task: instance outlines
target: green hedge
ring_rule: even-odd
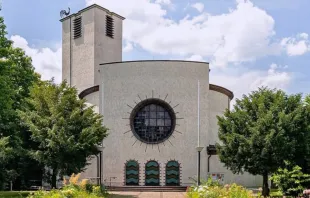
[[[31,192],[23,191],[0,191],[0,197],[3,198],[24,198],[28,196]]]

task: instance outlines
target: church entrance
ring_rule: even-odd
[[[159,172],[159,164],[155,161],[150,161],[146,163],[145,168],[145,185],[148,186],[158,186],[160,185]]]
[[[132,160],[131,160],[126,163],[125,178],[126,176],[126,185],[137,186],[139,185],[139,165],[136,161]]]
[[[180,167],[178,162],[176,161],[169,161],[166,166],[166,186],[179,186],[180,184]]]

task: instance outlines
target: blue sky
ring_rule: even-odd
[[[210,62],[211,71],[210,76],[211,82],[231,89],[237,98],[262,85],[283,89],[290,93],[307,92],[310,85],[310,47],[309,43],[310,29],[308,22],[310,18],[310,12],[307,10],[310,6],[309,0],[210,0],[199,1],[189,0],[131,0],[127,1],[119,0],[58,0],[50,1],[28,0],[2,0],[2,11],[10,38],[15,42],[15,46],[23,48],[29,56],[33,57],[33,64],[45,80],[53,77],[60,82],[61,76],[61,27],[59,11],[71,7],[71,14],[95,2],[110,10],[126,17],[123,32],[123,60],[148,59],[181,59],[205,61]]]

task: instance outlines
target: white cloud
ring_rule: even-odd
[[[54,78],[56,83],[60,83],[62,78],[61,73],[61,62],[62,52],[61,48],[56,49],[58,50],[53,50],[49,48],[43,48],[37,49],[29,46],[29,45],[26,39],[18,35],[13,35],[10,39],[14,42],[12,46],[21,48],[25,51],[26,55],[30,56],[32,59],[33,66],[35,67],[35,71],[41,74],[42,79],[45,80],[50,80],[53,76]]]
[[[171,0],[156,0],[155,3],[161,4],[170,5],[171,4]]]
[[[266,86],[273,88],[285,89],[291,80],[291,76],[290,73],[282,71],[278,71],[281,69],[286,67],[282,67],[275,64],[271,64],[269,69],[268,70],[266,75],[258,77],[252,84],[251,86],[252,89],[257,87]]]
[[[282,39],[281,44],[285,49],[288,56],[295,56],[302,55],[309,51],[310,51],[310,43],[308,39],[308,34],[306,33],[303,33],[299,34],[295,37],[289,37]]]
[[[128,42],[126,42],[126,44],[123,48],[123,52],[129,52],[133,50],[133,46],[132,43]]]
[[[308,39],[308,34],[306,33],[301,33],[300,32],[299,37],[303,39]]]
[[[193,61],[201,61],[201,62],[205,61],[202,56],[198,55],[193,55],[188,58],[186,58],[186,60]]]
[[[234,74],[233,70],[226,69],[218,71],[216,70],[211,70],[210,75],[210,83],[216,84],[222,86],[231,90],[234,92],[235,98],[241,98],[243,94],[247,94],[252,91],[257,89],[259,87],[266,86],[270,88],[274,88],[286,90],[288,86],[292,80],[292,74],[286,71],[287,66],[279,66],[273,63],[270,66],[268,70],[259,70],[247,71],[240,73]],[[232,103],[234,104],[235,99]]]
[[[139,0],[126,1],[114,0],[85,0],[88,5],[96,3],[124,16],[126,18],[124,22],[124,39],[140,46],[146,51],[163,55],[180,56],[189,56],[193,54],[199,55],[210,60],[212,66],[226,66],[230,63],[238,63],[248,61],[254,61],[259,58],[269,55],[276,55],[281,53],[282,47],[279,42],[274,41],[275,32],[274,27],[275,23],[273,18],[264,10],[255,6],[251,1],[245,1],[237,0],[235,8],[226,13],[216,15],[212,15],[206,12],[202,12],[195,16],[188,15],[182,19],[177,21],[171,20],[167,15],[167,10],[161,5],[151,1]]]
[[[257,7],[250,1],[236,0],[236,7],[228,12],[216,15],[212,15],[204,11],[195,16],[188,15],[182,19],[177,21],[172,20],[167,17],[168,8],[164,8],[164,4],[172,3],[170,0],[157,0],[153,1],[139,0],[124,1],[118,0],[85,0],[87,5],[96,3],[104,7],[125,17],[123,32],[125,43],[123,50],[126,52],[133,50],[133,46],[138,45],[149,52],[156,54],[187,57],[187,60],[194,60],[199,61],[210,60],[212,67],[217,66],[221,66],[225,67],[229,64],[236,64],[247,61],[254,61],[263,56],[280,54],[285,49],[288,55],[300,55],[309,51],[309,42],[308,34],[302,33],[294,37],[283,38],[280,42],[274,41],[275,32],[274,27],[275,23],[273,18],[265,11]],[[244,93],[251,89],[260,85],[267,85],[285,87],[291,78],[290,74],[286,72],[278,71],[282,68],[271,66],[268,72],[259,70],[251,71],[234,76],[224,72],[223,74],[219,73],[211,78],[223,85],[239,93]],[[53,75],[58,83],[61,79],[61,49],[53,50],[50,48],[41,48],[29,46],[28,42],[23,37],[13,35],[11,39],[15,41],[14,45],[24,49],[28,55],[32,57],[35,68],[42,75],[43,79],[50,79]],[[210,75],[214,75],[214,70]]]
[[[198,11],[198,12],[202,12],[204,8],[204,4],[202,3],[193,3],[195,4],[190,5]]]

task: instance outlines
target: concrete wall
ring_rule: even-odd
[[[112,180],[112,185],[124,185],[124,167],[127,160],[138,160],[140,167],[140,185],[144,185],[144,181],[145,163],[150,160],[156,160],[160,165],[160,171],[161,185],[165,185],[165,169],[166,163],[170,160],[177,160],[181,165],[181,185],[191,185],[192,181],[188,178],[197,176],[197,153],[195,149],[197,145],[197,80],[200,80],[201,127],[200,144],[205,147],[201,153],[201,177],[206,179],[208,175],[214,173],[224,174],[224,183],[230,183],[234,182],[248,187],[261,186],[263,179],[259,176],[254,176],[247,173],[240,175],[236,175],[229,171],[219,160],[217,155],[210,158],[210,173],[207,169],[208,157],[206,150],[206,146],[218,142],[218,135],[217,115],[223,115],[226,108],[228,108],[230,100],[228,96],[217,91],[209,90],[209,69],[208,64],[192,62],[172,61],[140,61],[136,62],[127,62],[101,65],[99,74],[101,80],[100,87],[100,91],[86,96],[88,103],[96,105],[96,111],[104,115],[104,123],[109,129],[109,136],[103,141],[102,178],[109,185],[110,177],[118,177]],[[177,117],[182,119],[177,120],[176,130],[182,133],[173,132],[173,136],[163,143],[156,145],[148,145],[137,140],[132,132],[124,133],[131,129],[129,125],[129,116],[134,106],[142,99],[149,98],[159,98],[163,99],[167,96],[166,101],[171,103],[172,107],[179,105],[174,109],[177,113]],[[97,159],[93,158],[91,162],[92,163],[82,175],[83,178],[93,178],[97,176]]]
[[[85,171],[81,173],[81,178],[83,178],[92,180],[92,182],[96,182],[97,181],[93,178],[97,178],[97,160],[98,160],[96,156],[92,156],[91,159],[90,158],[88,162],[91,163],[87,166]],[[95,92],[90,94],[84,97],[87,101],[87,105],[92,106],[94,106],[94,111],[97,113],[99,113],[99,102],[100,104],[99,97],[99,92]]]
[[[218,115],[220,116],[224,114],[224,112],[228,107],[230,100],[227,95],[224,94],[216,91],[210,90],[209,93],[209,107],[210,105],[209,117],[210,121],[208,139],[208,144],[214,145],[215,143],[219,141],[218,136],[218,127],[217,120],[216,116]]]
[[[72,16],[71,19],[72,26],[71,27],[73,29],[73,20],[77,17],[82,17],[82,37],[73,40],[73,31],[71,33],[71,62],[72,60],[71,69],[71,85],[76,87],[78,90],[80,92],[85,89],[94,85],[94,9],[90,9],[77,15]],[[69,83],[70,81],[70,19],[63,22],[63,47],[62,54],[63,74],[63,79],[67,79]]]
[[[86,96],[85,97],[85,98],[87,102],[90,106],[94,106],[94,110],[96,113],[100,113],[99,110],[100,101],[98,100],[100,99],[99,96],[99,92],[95,92],[90,94]]]
[[[70,19],[68,19],[62,22],[62,80],[67,80],[69,84],[70,82]]]
[[[123,18],[112,14],[107,10],[97,5],[93,5],[63,20],[62,25],[62,63],[63,79],[66,79],[72,86],[76,86],[79,92],[83,91],[85,89],[98,84],[97,80],[98,68],[99,64],[105,62],[122,61],[122,22]],[[71,44],[70,41],[70,19],[71,21],[71,31],[73,28],[73,20],[77,17],[82,17],[82,37],[73,40],[73,30],[71,33]],[[114,30],[115,38],[107,37],[105,33],[106,15],[108,14],[114,18]],[[70,59],[71,61],[71,80],[70,77]]]
[[[110,134],[103,142],[103,171],[104,179],[108,179],[111,177],[118,177],[112,183],[112,185],[124,185],[124,166],[127,160],[133,159],[138,161],[141,167],[140,172],[141,179],[139,184],[144,185],[144,168],[145,164],[148,160],[155,159],[160,163],[161,169],[161,186],[165,183],[164,166],[169,160],[174,159],[178,161],[181,165],[181,185],[190,185],[192,181],[188,178],[196,175],[197,165],[197,154],[196,150],[197,142],[197,80],[200,80],[201,123],[205,123],[200,127],[201,133],[200,137],[202,145],[206,145],[208,140],[207,136],[209,128],[209,105],[208,101],[209,73],[209,64],[203,63],[172,61],[142,61],[140,62],[129,62],[101,65],[100,72],[102,81],[100,85],[100,111],[104,116],[104,123],[110,130]],[[129,125],[129,113],[132,109],[128,105],[133,106],[140,100],[138,95],[143,98],[159,97],[163,99],[168,94],[166,101],[171,103],[171,107],[178,105],[175,109],[178,118],[185,118],[177,120],[176,130],[180,131],[182,134],[175,132],[168,140],[161,144],[155,145],[148,145],[137,140],[132,132],[123,134],[130,129]],[[207,155],[205,151],[201,153],[202,161],[201,163],[202,171],[206,176],[207,164]]]
[[[122,19],[116,16],[108,14],[113,18],[114,22],[114,38],[107,37],[105,32],[106,28],[106,23],[105,23],[107,12],[103,12],[101,8],[95,8],[95,32],[94,61],[95,69],[96,73],[95,78],[95,85],[101,84],[100,83],[99,75],[100,77],[100,75],[98,71],[99,70],[99,66],[101,63],[114,62],[118,62],[122,61]]]
[[[217,123],[216,115],[223,116],[224,112],[228,107],[230,100],[227,95],[216,91],[210,90],[209,95],[209,104],[210,108],[209,117],[210,121],[209,124],[208,144],[214,145],[217,142],[219,142],[218,135],[218,131],[219,127]],[[215,173],[224,174],[224,183],[237,183],[244,186],[252,187],[261,186],[262,184],[262,176],[254,176],[248,173],[244,173],[243,175],[234,175],[231,171],[224,167],[224,164],[220,162],[218,156],[212,156],[210,159],[210,174]]]
[[[88,161],[89,165],[85,167],[86,169],[83,173],[82,171],[80,178],[83,179],[87,179],[93,183],[96,183],[97,182],[98,174],[97,176],[98,172],[97,174],[98,168],[97,170],[98,165],[97,164],[97,160],[98,160],[96,156],[91,156],[91,157]]]

